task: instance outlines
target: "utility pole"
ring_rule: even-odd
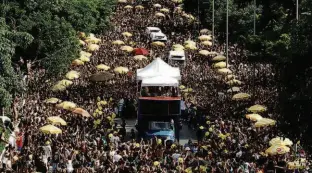
[[[214,30],[215,24],[214,22],[215,18],[215,4],[214,0],[212,0],[212,39],[213,37],[212,42],[212,46],[214,46],[215,40],[215,34],[214,32],[215,28]]]
[[[256,0],[254,0],[254,12],[253,16],[254,20],[254,33],[252,34],[256,35]]]
[[[298,22],[299,18],[299,0],[296,0],[296,19]]]
[[[228,25],[229,21],[228,17],[229,13],[229,0],[227,0],[226,5],[226,65],[227,69],[229,65],[228,52],[228,33],[229,35],[228,30]]]

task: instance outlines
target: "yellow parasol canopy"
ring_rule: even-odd
[[[102,64],[100,64],[95,67],[99,70],[105,70],[106,71],[110,69],[110,67],[106,65]]]
[[[171,47],[175,50],[175,49],[179,49],[184,50],[184,46],[180,44],[175,44]]]
[[[141,55],[138,55],[134,56],[134,59],[137,60],[146,60],[148,58],[145,56]]]
[[[66,90],[66,86],[58,84],[57,84],[53,86],[51,90],[55,92],[58,91],[62,91]]]
[[[154,15],[157,17],[164,17],[166,16],[162,13],[158,12]]]
[[[225,77],[225,80],[231,80],[236,78],[236,76],[232,74],[228,75]]]
[[[82,56],[84,57],[80,57],[79,60],[83,62],[89,62],[90,60],[90,58],[86,57]]]
[[[172,2],[177,3],[182,3],[184,1],[182,0],[172,0]]]
[[[76,71],[72,70],[73,71],[70,71],[65,75],[67,79],[71,80],[74,79],[78,79],[80,75],[80,73]]]
[[[202,35],[198,37],[199,40],[204,41],[208,41],[212,40],[212,36],[210,35]]]
[[[90,52],[98,51],[100,47],[99,45],[95,44],[90,44],[87,46],[87,50]]]
[[[62,108],[68,110],[69,110],[73,109],[77,107],[75,103],[67,101],[64,101],[56,106],[59,108]]]
[[[236,94],[232,97],[232,100],[245,100],[250,98],[252,96],[246,93],[238,93]]]
[[[183,43],[186,45],[191,44],[192,45],[196,45],[196,42],[195,42],[191,40],[188,40]]]
[[[232,86],[233,85],[241,85],[242,83],[242,82],[236,79],[231,79],[233,80],[229,80],[229,81],[225,83]]]
[[[253,121],[258,121],[263,118],[261,115],[257,114],[248,114],[247,113],[246,118]]]
[[[60,81],[55,85],[62,85],[66,87],[67,87],[73,84],[73,82],[69,80],[64,79]]]
[[[197,50],[197,49],[196,45],[191,44],[187,44],[186,46],[185,44],[185,48],[191,50]]]
[[[129,46],[123,46],[122,45],[121,50],[128,52],[132,52],[134,50],[133,47]]]
[[[101,42],[101,39],[97,38],[92,34],[90,34],[90,36],[86,38],[85,42],[89,44],[91,43],[92,44],[97,44]]]
[[[91,53],[83,51],[80,51],[80,58],[82,57],[86,57],[89,58],[93,55]]]
[[[226,60],[226,57],[222,55],[218,55],[219,56],[215,56],[213,59],[212,57],[212,61],[222,61]]]
[[[46,103],[53,103],[54,104],[60,102],[61,100],[57,98],[50,98],[43,101]]]
[[[210,52],[207,50],[200,50],[199,53],[201,55],[206,56],[210,55]]]
[[[255,127],[261,127],[272,126],[276,124],[276,121],[272,119],[267,118],[263,118],[261,119],[255,123]]]
[[[121,45],[125,44],[124,41],[118,40],[116,40],[112,42],[112,44],[117,45]]]
[[[133,35],[129,32],[123,32],[122,35],[126,37],[132,37]]]
[[[202,34],[206,34],[210,31],[207,29],[201,29],[200,32]]]
[[[71,111],[74,113],[79,114],[85,117],[91,117],[91,115],[85,110],[81,108],[76,108]]]
[[[119,3],[127,3],[127,0],[118,0]]]
[[[160,8],[161,8],[161,5],[159,4],[154,4],[153,7]]]
[[[83,65],[84,65],[84,62],[79,59],[76,59],[72,61],[72,65],[76,66]]]
[[[138,5],[134,7],[137,9],[143,9],[145,8],[141,5]]]
[[[262,105],[254,105],[250,107],[247,109],[249,112],[257,113],[260,112],[264,112],[268,109],[264,106]]]
[[[302,169],[306,168],[307,160],[303,158],[299,158],[301,159],[298,159],[292,162],[288,162],[287,165],[288,169],[292,170],[297,169]]]
[[[287,153],[290,151],[290,148],[284,145],[276,145],[269,147],[265,152],[266,154],[273,155],[279,155]]]
[[[79,45],[84,46],[86,44],[83,40],[79,40]]]
[[[128,5],[123,8],[125,9],[130,9],[134,8],[130,5]]]
[[[48,121],[49,121],[54,125],[59,125],[59,124],[64,126],[67,125],[66,121],[61,118],[62,117],[56,116],[51,116],[53,117],[48,117]]]
[[[62,130],[57,127],[56,127],[52,125],[47,125],[42,127],[41,126],[40,131],[47,134],[58,134],[62,133]]]
[[[158,41],[150,43],[154,46],[160,46],[164,47],[166,45],[162,42]]]
[[[232,74],[232,71],[230,69],[226,68],[220,68],[222,69],[218,69],[217,72],[221,74]]]
[[[182,90],[186,88],[184,85],[180,85],[179,88]]]
[[[203,45],[208,46],[212,46],[212,42],[210,41],[204,41],[200,43]]]
[[[220,62],[216,63],[212,65],[214,69],[215,68],[225,68],[226,66],[226,62]]]
[[[169,9],[165,8],[161,8],[163,9],[160,9],[160,11],[165,13],[169,13]]]
[[[269,143],[271,145],[269,146],[276,145],[281,145],[292,146],[293,144],[293,142],[288,138],[276,137],[272,139],[271,139]]]
[[[126,67],[118,67],[114,69],[114,71],[115,73],[124,74],[128,72],[130,70]]]

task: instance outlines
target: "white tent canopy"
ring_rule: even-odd
[[[140,69],[137,70],[137,80],[142,80],[146,78],[149,78],[159,76],[171,77],[176,79],[179,80],[181,79],[180,71],[179,68],[172,67],[159,58],[156,59],[144,68]]]
[[[186,61],[185,60],[185,52],[183,51],[170,51],[169,54],[169,59],[174,60]]]
[[[179,85],[179,81],[176,79],[171,77],[165,76],[155,76],[157,77],[146,78],[142,80],[142,84],[141,85],[142,87],[147,86],[171,86],[178,87]]]

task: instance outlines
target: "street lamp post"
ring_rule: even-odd
[[[253,34],[256,35],[256,0],[254,0],[254,14],[253,15],[254,21],[253,26],[254,24],[254,29]]]
[[[226,5],[226,67],[230,66],[229,65],[228,52],[228,33],[229,35],[228,30],[228,25],[229,21],[228,17],[229,13],[228,15],[229,11],[229,0],[227,0]]]
[[[298,22],[299,18],[299,0],[296,0],[296,19]]]
[[[212,2],[212,37],[213,39],[212,42],[213,47],[215,42],[215,38],[214,27],[215,27],[214,23],[215,11],[214,0]]]

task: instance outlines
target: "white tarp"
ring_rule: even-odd
[[[159,76],[165,76],[174,78],[180,81],[181,77],[179,68],[172,67],[159,58],[158,58],[156,59],[144,68],[140,69],[137,70],[137,80],[142,80],[145,78],[149,78]]]
[[[170,51],[169,55],[169,59],[174,60],[178,60],[185,61],[185,52],[183,51]]]
[[[171,86],[178,87],[179,83],[180,82],[176,79],[171,77],[165,76],[155,76],[157,77],[146,78],[142,80],[142,82],[141,86]]]

